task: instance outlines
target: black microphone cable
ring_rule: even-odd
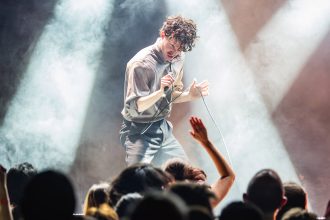
[[[234,170],[233,162],[232,164],[231,156],[229,152],[228,147],[225,141],[223,134],[221,130],[217,124],[206,102],[204,97],[201,92],[199,88],[198,90],[200,94],[204,105],[211,119],[219,134],[220,134],[221,140],[224,146],[226,154],[228,158],[229,163],[233,168]],[[239,193],[241,193],[241,191],[236,181],[235,180],[234,184],[236,187]]]
[[[167,104],[159,111],[159,109],[156,111],[152,117],[152,118],[142,130],[140,134],[144,134],[151,126],[154,122],[157,122],[153,120],[155,120],[155,118],[156,118],[172,103],[178,98],[185,92],[186,92],[188,88],[187,89],[182,91],[179,95],[169,101],[166,99],[167,100]],[[172,94],[174,87],[175,86],[171,85],[172,89],[171,87],[171,94]]]
[[[220,128],[219,127],[216,122],[210,110],[209,109],[208,105],[206,104],[205,99],[200,90],[199,88],[198,90],[200,94],[205,107],[211,119],[219,134],[220,134],[221,140],[224,145],[226,153],[228,156],[229,163],[232,165],[231,157],[229,153],[228,148],[223,135]]]

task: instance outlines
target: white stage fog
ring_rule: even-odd
[[[120,112],[123,105],[123,87],[126,62],[139,50],[155,41],[165,16],[181,14],[197,22],[199,38],[194,49],[186,54],[184,83],[187,87],[195,77],[199,81],[206,79],[210,82],[210,96],[191,103],[176,104],[170,119],[174,125],[174,133],[184,147],[193,163],[205,169],[211,183],[217,176],[216,169],[204,150],[190,137],[188,120],[191,115],[201,117],[207,126],[210,138],[218,148],[231,162],[237,176],[235,185],[220,207],[234,200],[240,200],[251,177],[262,168],[271,168],[277,171],[284,181],[294,181],[303,185],[309,193],[311,209],[322,216],[330,194],[327,189],[330,181],[329,167],[330,141],[330,107],[329,103],[330,85],[330,2],[325,0],[314,2],[307,0],[273,0],[269,1],[209,0],[182,1],[134,0],[89,0],[79,1],[69,0],[53,1],[52,5],[39,4],[32,0],[32,6],[23,5],[19,11],[15,5],[3,4],[1,11],[13,11],[28,19],[27,31],[20,32],[19,20],[8,15],[0,46],[9,52],[1,56],[1,72],[2,100],[0,136],[0,163],[8,167],[27,160],[40,169],[53,168],[65,171],[74,182],[80,203],[90,185],[105,180],[110,180],[124,168],[124,149],[120,146],[118,134],[122,120]],[[47,16],[43,16],[44,24],[36,23],[42,12],[47,10]],[[26,45],[18,36],[29,36]],[[27,13],[24,8],[33,7],[32,13]],[[5,44],[11,38],[13,43]]]

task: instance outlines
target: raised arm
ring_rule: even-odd
[[[327,205],[324,217],[328,219],[329,217],[330,219],[330,200],[329,200]]]
[[[208,138],[207,131],[201,119],[195,117],[191,117],[190,122],[192,129],[190,133],[194,139],[198,141],[204,148],[208,154],[211,158],[220,176],[211,186],[212,191],[214,192],[217,197],[213,202],[212,200],[212,206],[215,207],[227,194],[233,184],[235,178],[235,174],[233,170],[230,165],[221,153],[217,149]]]
[[[12,217],[9,205],[9,199],[6,184],[6,172],[5,168],[0,165],[0,219],[5,220],[12,220]]]

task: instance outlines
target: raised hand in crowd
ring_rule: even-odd
[[[191,136],[202,145],[209,155],[215,165],[220,176],[215,183],[212,184],[211,187],[212,190],[215,194],[217,198],[212,202],[213,207],[215,206],[225,197],[232,186],[235,179],[235,174],[232,168],[223,155],[218,150],[208,138],[207,130],[204,124],[201,119],[193,116],[190,119],[190,123],[193,131],[190,131]]]
[[[328,219],[329,218],[330,220],[330,200],[329,200],[327,205],[324,217]]]
[[[1,164],[0,167],[0,219],[5,220],[12,220],[12,216],[10,210],[9,203],[9,199],[6,184],[6,170]]]

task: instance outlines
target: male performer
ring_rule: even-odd
[[[170,113],[173,102],[174,103],[190,101],[202,96],[208,95],[208,82],[204,81],[198,84],[194,81],[186,91],[183,91],[183,83],[182,85],[184,52],[191,51],[197,37],[196,32],[196,25],[192,20],[184,18],[181,16],[175,16],[166,18],[160,31],[160,36],[154,44],[139,51],[128,63],[126,69],[124,93],[124,106],[122,113],[124,120],[120,134],[120,140],[126,151],[126,163],[129,165],[139,162],[152,163],[156,165],[160,165],[168,159],[174,157],[186,159],[186,155],[182,147],[172,133],[172,126],[170,122],[166,120]]]

